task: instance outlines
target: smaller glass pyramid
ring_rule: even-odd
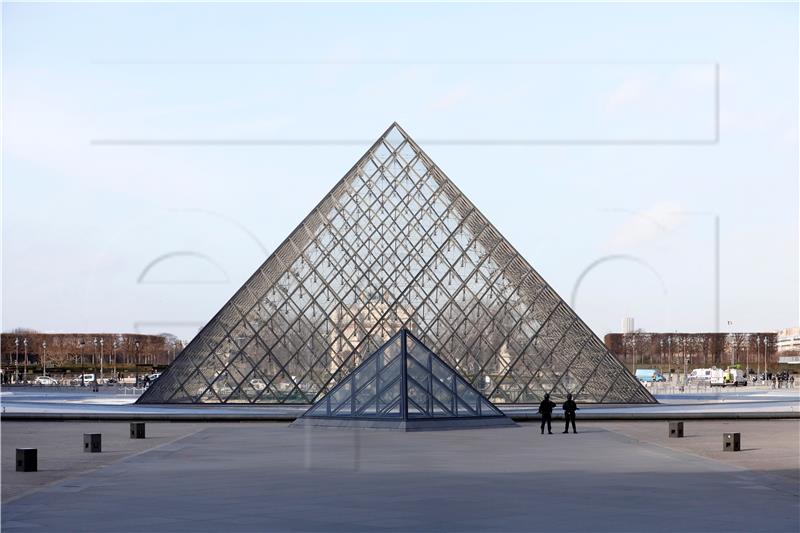
[[[401,329],[296,421],[292,425],[311,426],[383,428],[404,430],[441,429],[515,425],[511,420],[475,389],[452,368],[406,329]]]

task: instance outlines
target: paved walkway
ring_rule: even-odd
[[[149,425],[148,439],[129,439],[129,424],[122,423],[74,422],[66,423],[54,422],[2,422],[2,498],[3,502],[62,479],[93,470],[168,443],[201,430],[207,426],[188,423]],[[15,448],[37,447],[39,471],[35,474],[15,471]],[[83,453],[83,433],[101,433],[103,453]]]
[[[290,429],[283,424],[211,424],[178,440],[83,474],[75,475],[3,505],[2,531],[548,531],[797,531],[800,525],[797,485],[763,472],[673,449],[607,429],[599,423],[583,424],[579,435],[541,435],[534,424],[516,428],[417,433],[335,430]],[[776,422],[773,439],[796,439],[797,424],[793,421]],[[80,424],[60,423],[61,438],[71,441],[80,438]],[[155,439],[170,427],[184,424],[148,424],[148,430]],[[770,455],[769,446],[740,453]],[[777,462],[771,466],[792,470],[798,465]],[[11,425],[32,423],[3,423],[4,436]]]

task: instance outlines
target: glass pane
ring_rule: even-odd
[[[465,384],[459,381],[457,384],[457,394],[462,401],[468,406],[474,410],[477,409],[477,404],[479,396],[476,392]]]
[[[454,378],[454,372],[448,368],[440,362],[435,358],[432,361],[432,368],[433,374],[437,379],[441,383],[447,388],[451,388]]]
[[[387,416],[397,418],[400,414],[400,402],[395,402],[395,403],[381,411],[381,416]]]
[[[330,396],[331,409],[334,410],[338,409],[341,404],[349,400],[351,393],[351,382],[347,382],[342,385],[342,387],[333,392]]]
[[[378,409],[382,410],[396,402],[400,399],[400,384],[399,380],[378,395]]]
[[[400,366],[401,358],[395,358],[390,364],[382,369],[379,374],[379,385],[382,387],[400,377]]]
[[[434,403],[434,411],[438,413],[437,409],[444,409],[449,416],[454,416],[454,398],[451,391],[441,385],[437,381],[433,381],[433,396],[441,405]]]
[[[332,408],[332,416],[348,416],[348,417],[352,415],[351,410],[351,401],[348,399],[335,409]]]
[[[413,359],[409,358],[407,361],[407,367],[408,375],[416,381],[422,388],[427,390],[429,386],[430,376],[426,369],[421,368]]]
[[[365,365],[360,368],[353,374],[355,383],[355,388],[358,389],[365,383],[370,380],[375,376],[376,370],[375,365],[370,359],[369,364]]]
[[[359,407],[358,416],[366,416],[373,417],[378,413],[376,403],[373,397],[364,407],[363,405]]]
[[[411,401],[409,401],[408,410],[408,415],[417,417],[423,414],[424,414],[423,410],[414,403]]]
[[[408,388],[409,412],[411,414],[411,406],[412,402],[418,406],[422,413],[426,413],[429,408],[429,397],[426,391],[422,389],[418,386],[410,382],[409,381]]]
[[[321,401],[316,404],[305,416],[326,416],[327,412],[327,407],[328,401]]]
[[[382,362],[381,366],[385,366],[389,364],[400,354],[401,350],[401,339],[398,335],[383,351],[381,358]]]
[[[456,403],[457,403],[456,410],[457,408],[457,416],[463,416],[468,417],[475,416],[479,416],[477,410],[476,406],[468,405],[458,398]]]
[[[481,416],[495,416],[503,414],[484,399],[481,399],[480,402]]]
[[[355,398],[355,410],[360,411],[363,407],[365,405],[371,402],[374,403],[376,398],[375,382],[374,380],[363,386],[363,387],[360,391],[356,393]]]
[[[430,356],[430,352],[420,344],[410,337],[407,337],[407,346],[408,354],[422,366],[428,368]]]

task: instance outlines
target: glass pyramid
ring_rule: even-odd
[[[478,392],[453,369],[404,328],[398,333],[364,361],[350,374],[299,419],[296,425],[380,427],[404,429],[475,427],[515,424]]]
[[[401,327],[409,329],[493,403],[538,403],[547,391],[558,401],[571,391],[579,402],[616,403],[654,403],[654,398],[606,348],[600,340],[419,147],[396,123],[392,125],[198,334],[160,378],[139,398],[138,403],[314,403],[339,383]]]

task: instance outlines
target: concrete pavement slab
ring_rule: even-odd
[[[636,439],[588,424],[578,435],[540,435],[536,424],[517,428],[402,434],[374,431],[291,429],[282,424],[209,425],[199,432],[172,443],[55,484],[4,505],[2,523],[4,531],[550,531],[798,531],[800,507],[796,495],[771,484],[757,472]],[[769,509],[768,517],[757,510]]]

